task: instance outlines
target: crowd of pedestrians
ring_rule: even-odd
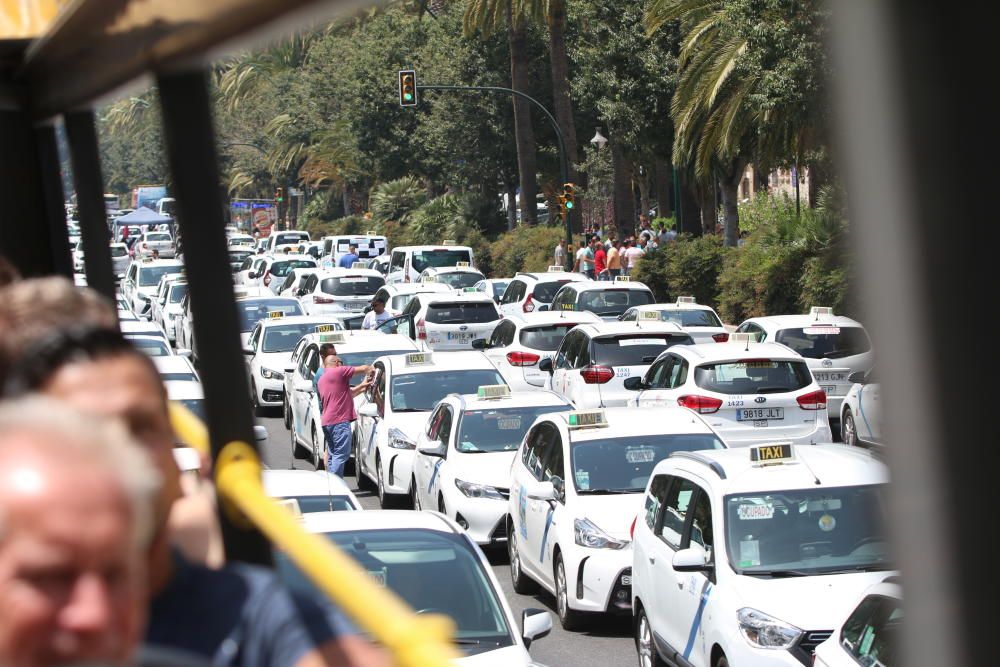
[[[672,229],[662,224],[657,228],[653,228],[647,215],[640,215],[637,232],[620,240],[614,230],[607,231],[596,228],[588,228],[584,230],[583,239],[575,251],[572,245],[567,246],[562,239],[553,251],[553,264],[566,267],[569,271],[582,273],[593,280],[612,281],[619,276],[630,276],[640,259],[648,253],[676,240],[678,234]]]

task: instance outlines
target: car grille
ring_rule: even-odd
[[[819,644],[828,639],[834,632],[830,630],[824,630],[822,631],[807,631],[799,642],[798,646],[811,655]]]
[[[508,488],[495,487],[497,492],[506,500],[509,499],[510,489]]]

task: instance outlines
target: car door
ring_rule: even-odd
[[[441,496],[442,479],[444,478],[444,469],[448,464],[449,447],[454,424],[454,411],[450,404],[444,403],[438,407],[438,422],[433,434],[432,440],[438,445],[444,447],[445,456],[427,462],[426,486],[420,489],[422,493],[421,506],[426,509],[437,510],[446,513]]]
[[[645,496],[643,509],[638,517],[634,537],[633,577],[634,593],[640,597],[651,627],[655,629],[661,628],[664,621],[663,616],[665,611],[660,594],[661,584],[655,577],[653,567],[657,560],[665,558],[669,550],[655,532],[660,510],[667,498],[667,491],[675,478],[669,474],[660,474],[653,477],[649,485],[649,489]]]
[[[553,369],[549,388],[568,399],[568,375],[572,370],[586,337],[579,331],[571,331],[562,341],[553,359]]]
[[[299,440],[305,440],[308,430],[315,397],[315,390],[313,383],[314,369],[318,368],[318,347],[312,343],[300,357],[296,368],[293,392],[293,409],[292,420],[293,436],[297,435]]]
[[[502,315],[508,316],[516,313],[516,303],[518,300],[517,293],[525,288],[524,282],[518,279],[513,279],[507,286],[503,294],[500,299],[499,305],[499,309]]]
[[[374,479],[375,471],[375,455],[380,426],[386,412],[385,400],[387,385],[391,380],[388,375],[384,362],[376,362],[375,367],[375,381],[365,394],[365,399],[361,405],[372,404],[376,406],[377,417],[359,416],[357,429],[358,449],[364,462],[364,468]]]
[[[873,442],[882,443],[880,392],[880,385],[875,377],[874,369],[865,374],[864,383],[859,396],[859,418],[855,420],[859,433],[864,434],[862,439]]]
[[[518,551],[523,567],[533,578],[551,588],[553,578],[551,572],[546,573],[542,563],[549,537],[546,527],[548,521],[550,531],[553,512],[552,501],[535,500],[527,497],[528,492],[524,483],[529,487],[544,479],[546,457],[548,448],[555,446],[560,440],[557,428],[549,422],[543,422],[530,432],[526,442],[520,473],[523,477],[518,490],[519,540],[521,545]]]
[[[439,404],[430,415],[423,431],[420,435],[414,457],[413,470],[415,481],[415,490],[421,507],[428,509],[437,509],[429,503],[432,472],[438,462],[438,457],[428,456],[421,453],[420,448],[436,446],[439,442],[437,435],[438,429],[441,424],[444,404]]]
[[[676,355],[670,354],[652,365],[643,380],[648,384],[648,389],[641,391],[638,397],[638,403],[639,407],[663,406],[667,405],[672,406],[676,405],[676,392],[669,391],[679,388],[686,381],[687,371],[687,361]]]
[[[517,327],[513,321],[504,319],[494,329],[487,340],[488,347],[484,350],[484,353],[508,381],[514,380],[517,384],[521,384],[522,374],[519,368],[512,367],[507,358],[508,348],[513,341]]]
[[[581,373],[582,369],[591,364],[591,348],[592,340],[585,332],[578,331],[579,342],[575,348],[575,356],[571,360],[572,365],[565,373],[565,384],[564,395],[579,409],[586,407],[597,407],[601,405],[600,392],[600,385],[590,385],[585,382]]]

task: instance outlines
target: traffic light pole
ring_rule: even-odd
[[[492,92],[507,93],[521,98],[531,103],[544,114],[549,121],[556,135],[559,149],[561,177],[564,184],[569,182],[569,168],[563,133],[557,121],[547,108],[534,98],[522,92],[510,88],[491,86],[458,86],[436,85],[416,85],[417,90],[445,90],[467,92]],[[572,245],[572,232],[568,213],[564,219],[566,230],[566,238],[567,246]]]

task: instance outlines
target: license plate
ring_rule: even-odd
[[[817,382],[839,382],[847,380],[847,373],[828,373],[821,372],[813,374]]]
[[[466,342],[472,339],[473,334],[469,333],[447,333],[447,340],[453,341]]]
[[[767,427],[768,425],[768,421],[766,420],[757,420],[753,421],[753,426],[756,427]]]
[[[755,421],[777,419],[784,419],[783,408],[745,408],[737,410],[737,421]]]
[[[626,586],[631,586],[631,576],[629,575],[622,575],[621,578],[621,585]]]
[[[821,385],[821,389],[828,395],[832,395],[836,393],[836,385]]]

